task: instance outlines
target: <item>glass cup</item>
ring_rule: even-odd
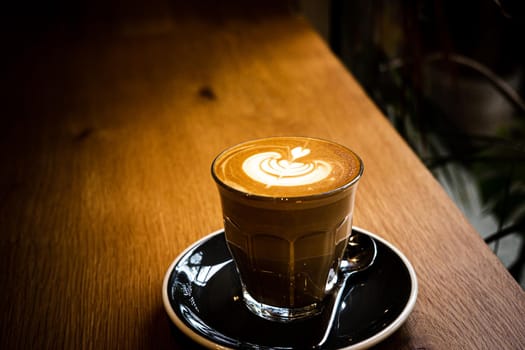
[[[322,310],[323,300],[333,292],[337,283],[340,262],[352,231],[352,216],[357,185],[363,171],[363,164],[359,157],[348,148],[329,141],[305,137],[274,137],[250,141],[231,147],[217,156],[212,165],[212,175],[217,184],[221,200],[226,241],[240,276],[244,303],[254,314],[269,320],[287,322],[319,314]]]

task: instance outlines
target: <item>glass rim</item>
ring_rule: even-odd
[[[290,200],[299,201],[310,201],[329,197],[346,190],[356,185],[363,175],[364,169],[364,164],[360,156],[350,148],[330,140],[320,138],[305,136],[274,136],[270,137],[265,137],[247,140],[228,147],[219,153],[212,162],[211,167],[211,173],[214,180],[218,185],[232,193],[244,196],[245,199],[249,199],[263,201],[286,201]],[[357,174],[348,182],[338,187],[328,191],[308,195],[290,196],[268,196],[246,192],[235,188],[227,184],[219,178],[215,172],[215,165],[219,158],[232,149],[243,145],[261,140],[272,139],[285,139],[288,138],[297,138],[315,140],[325,142],[336,145],[348,151],[354,155],[358,161],[358,165],[359,169]]]

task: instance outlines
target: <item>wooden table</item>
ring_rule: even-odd
[[[351,147],[363,157],[366,170],[359,189],[354,223],[391,241],[411,260],[419,277],[419,295],[414,311],[400,330],[377,347],[383,349],[525,349],[525,294],[435,180],[305,20],[278,6],[215,6],[205,0],[196,9],[171,3],[122,8],[101,6],[102,12],[81,9],[56,25],[39,22],[38,32],[26,30],[13,40],[3,86],[3,112],[0,137],[0,285],[2,289],[0,349],[187,349],[195,346],[171,326],[162,305],[161,284],[169,263],[188,245],[222,226],[219,198],[210,175],[210,163],[221,149],[241,141],[272,135],[306,135],[330,139]]]

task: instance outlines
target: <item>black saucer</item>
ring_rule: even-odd
[[[162,290],[164,305],[169,316],[176,326],[196,342],[211,349],[237,349],[241,348],[272,349],[300,349],[311,348],[315,340],[319,339],[327,321],[327,313],[305,320],[285,324],[264,320],[254,315],[246,309],[241,299],[240,284],[236,270],[224,238],[224,231],[220,230],[205,237],[188,248],[172,263],[165,276]],[[414,307],[417,294],[417,280],[414,270],[406,257],[388,242],[362,229],[354,227],[353,229],[373,237],[377,244],[378,251],[376,260],[369,269],[351,276],[344,293],[338,318],[334,323],[332,331],[322,349],[364,349],[376,344],[390,335],[400,327]]]

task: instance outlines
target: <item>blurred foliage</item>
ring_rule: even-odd
[[[460,199],[464,185],[447,165],[455,163],[468,170],[476,180],[485,213],[497,219],[498,231],[486,233],[486,243],[495,242],[508,235],[520,235],[522,244],[519,256],[509,270],[518,280],[525,259],[525,103],[523,98],[525,89],[524,1],[467,0],[460,2],[449,0],[394,1],[382,0],[358,0],[351,2],[333,1],[337,21],[332,27],[332,46],[399,132],[433,173],[439,171],[451,183],[457,184]]]

